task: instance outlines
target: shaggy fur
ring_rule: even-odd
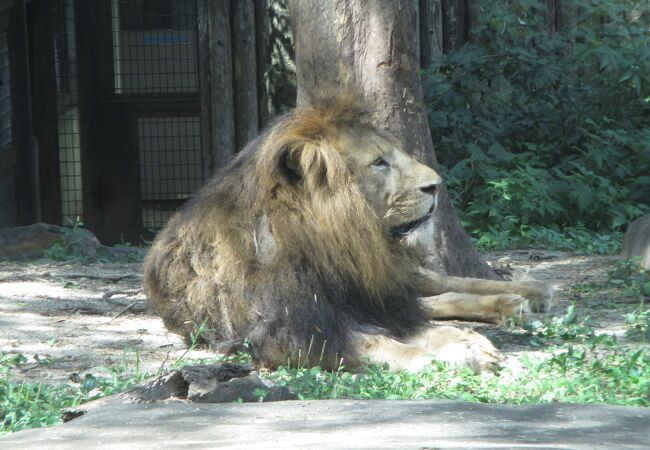
[[[205,337],[213,344],[229,347],[248,339],[253,356],[262,364],[272,366],[300,359],[300,363],[333,367],[341,356],[350,354],[351,333],[357,331],[406,339],[423,324],[424,316],[414,288],[417,269],[404,249],[390,237],[389,231],[362,194],[346,162],[346,156],[357,149],[345,147],[344,136],[361,136],[379,133],[369,124],[367,111],[350,95],[336,95],[315,100],[313,107],[297,109],[283,116],[262,135],[248,145],[231,163],[216,174],[158,235],[145,261],[145,288],[148,297],[170,330],[186,336],[205,322]]]

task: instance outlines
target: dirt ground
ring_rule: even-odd
[[[181,356],[187,348],[181,338],[166,331],[161,321],[150,308],[142,291],[142,263],[102,263],[58,262],[40,260],[31,263],[0,262],[0,353],[21,353],[29,357],[31,361],[14,374],[15,378],[52,383],[68,381],[73,374],[96,373],[100,368],[125,363],[133,367],[138,358],[140,370],[155,371],[164,363],[168,365]],[[496,268],[514,278],[530,277],[547,281],[557,286],[556,303],[548,314],[560,316],[571,302],[576,302],[579,321],[589,314],[593,327],[611,332],[622,331],[623,315],[639,305],[598,295],[587,302],[571,285],[603,282],[616,258],[600,256],[578,256],[568,253],[528,250],[486,253],[485,258]],[[521,332],[505,327],[473,323],[456,323],[464,327],[470,326],[489,336],[506,355],[530,350]],[[192,350],[186,357],[194,359],[213,356],[208,350]],[[48,364],[39,364],[37,360],[46,360]]]

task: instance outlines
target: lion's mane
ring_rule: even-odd
[[[413,289],[414,268],[409,255],[391,239],[387,229],[360,192],[354,176],[346,166],[341,135],[346,133],[373,132],[366,109],[351,94],[336,94],[315,99],[313,107],[299,108],[282,116],[213,177],[169,222],[156,239],[145,261],[145,291],[168,329],[187,336],[198,326],[204,323],[204,336],[211,343],[227,347],[248,340],[252,354],[261,363],[273,366],[301,356],[301,362],[332,367],[341,355],[349,354],[351,332],[382,333],[398,338],[406,336],[421,323],[420,307]],[[364,149],[345,149],[347,153]]]

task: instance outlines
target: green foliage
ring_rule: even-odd
[[[476,374],[466,369],[454,369],[436,361],[419,373],[389,372],[386,367],[370,364],[360,373],[349,373],[342,365],[337,371],[324,371],[319,368],[283,367],[266,375],[280,385],[288,386],[302,399],[333,399],[338,398],[381,399],[453,399],[478,402],[519,404],[549,402],[603,403],[638,406],[650,406],[650,350],[646,347],[623,346],[612,336],[605,334],[597,335],[585,320],[578,322],[575,305],[571,305],[563,316],[535,322],[526,327],[531,337],[530,344],[540,348],[540,352],[515,357],[516,363],[508,365],[497,374]],[[627,318],[634,333],[647,333],[649,315],[637,312]]]
[[[639,340],[643,342],[650,342],[650,310],[643,304],[641,304],[638,309],[626,315],[626,323],[627,327],[626,334],[630,338]]]
[[[24,429],[55,425],[61,421],[62,409],[73,408],[83,403],[125,391],[149,378],[166,372],[164,363],[153,373],[140,370],[140,356],[138,350],[125,349],[124,358],[120,364],[108,367],[96,367],[84,374],[72,373],[69,383],[51,385],[49,384],[15,380],[13,374],[28,363],[33,364],[25,354],[0,353],[0,434]],[[248,363],[252,360],[249,353],[238,353],[234,355],[203,360],[187,359],[187,351],[171,364],[171,368],[178,368],[188,363],[197,364],[214,364],[219,362]],[[50,361],[33,354],[32,360],[37,364],[46,366]],[[190,349],[194,348],[202,330],[200,326],[194,339],[194,344]]]
[[[52,425],[59,421],[59,415],[62,408],[78,404],[82,395],[74,395],[66,385],[50,386],[38,383],[18,382],[13,381],[9,372],[10,368],[20,366],[28,360],[24,355],[0,354],[0,432],[14,431],[26,428],[31,428]]]
[[[641,268],[637,258],[628,260],[616,261],[613,269],[609,272],[607,284],[610,287],[614,287],[622,290],[622,296],[629,297],[637,298],[642,301],[645,297],[650,298],[650,271]]]
[[[332,372],[324,371],[317,367],[299,369],[282,367],[267,375],[276,383],[287,386],[295,391],[300,399],[326,399],[347,398],[370,399],[452,399],[480,402],[521,404],[525,403],[558,402],[603,403],[642,406],[650,406],[650,399],[647,395],[650,384],[650,354],[645,350],[636,350],[596,344],[585,346],[568,345],[553,349],[539,358],[524,356],[520,357],[521,369],[505,369],[499,374],[476,374],[466,369],[456,370],[435,362],[420,373],[390,372],[380,366],[370,365],[361,373],[351,373],[342,369]]]
[[[524,328],[530,331],[532,335],[529,343],[534,346],[547,345],[550,343],[557,345],[567,342],[585,342],[596,337],[592,328],[591,329],[586,320],[578,323],[575,304],[571,304],[568,308],[564,316],[558,316],[546,321],[534,321],[529,324],[525,324]]]
[[[54,243],[51,247],[43,251],[43,256],[48,259],[55,261],[68,261],[82,257],[81,249],[78,244],[78,239],[74,239],[80,232],[84,224],[78,216],[74,222],[70,221],[69,226],[63,229],[63,236],[59,241]]]
[[[476,243],[479,248],[503,250],[533,246],[541,248],[567,251],[585,254],[613,254],[619,251],[623,233],[616,231],[605,233],[594,232],[582,226],[574,227],[565,227],[560,231],[542,226],[532,228],[526,224],[518,227],[508,227],[509,222],[506,221],[506,226],[492,225],[487,225],[487,231],[474,230]]]
[[[291,28],[287,0],[270,0],[268,4],[268,11],[270,25],[269,42],[270,64],[268,71],[265,75],[265,80],[267,84],[269,105],[269,109],[272,115],[281,113],[296,106],[297,84],[296,75],[295,58],[293,44],[293,36]]]
[[[561,238],[569,233],[576,250],[599,253],[617,250],[613,239],[607,237],[650,208],[650,92],[650,9],[644,1],[592,0],[580,3],[574,25],[563,32],[547,32],[545,1],[533,0],[514,2],[489,0],[481,4],[480,24],[473,30],[473,42],[435,62],[424,74],[424,89],[428,104],[430,125],[439,160],[446,169],[444,174],[464,225],[483,247],[500,247],[533,243],[562,248]],[[599,242],[589,249],[588,242],[593,239]]]
[[[139,356],[137,352],[132,355],[127,354],[128,358],[120,365],[112,367],[99,367],[81,377],[73,373],[72,382],[67,384],[47,385],[49,384],[14,380],[12,370],[18,369],[29,361],[24,354],[10,354],[0,353],[0,433],[53,425],[60,422],[61,409],[74,407],[82,403],[126,390],[152,375],[139,371]],[[37,364],[45,365],[49,362],[34,355],[34,359]]]
[[[646,302],[650,301],[650,271],[644,269],[639,266],[638,258],[624,261],[617,261],[613,270],[609,272],[607,286],[618,290],[621,296],[639,300],[639,306],[633,311],[625,315],[626,328],[626,334],[629,338],[645,342],[650,342],[650,309],[646,306]]]
[[[78,216],[74,222],[70,221],[69,225],[62,229],[63,234],[62,238],[43,251],[43,256],[48,259],[60,262],[83,261],[88,263],[93,262],[125,262],[130,263],[143,262],[145,254],[132,246],[130,242],[124,242],[113,247],[99,246],[96,250],[94,256],[90,256],[84,250],[84,243],[85,239],[83,227],[84,223]]]

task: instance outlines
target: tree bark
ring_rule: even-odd
[[[204,163],[204,178],[208,177],[217,169],[226,165],[236,152],[233,83],[231,20],[230,2],[218,0],[198,0],[198,39],[200,66],[199,80],[200,92],[205,93],[201,99],[202,148]]]
[[[270,30],[268,6],[267,0],[255,0],[255,33],[256,35],[257,71],[259,122],[260,129],[264,127],[268,121],[270,116],[267,80],[268,82],[268,73],[270,65],[269,40],[270,36]]]
[[[443,18],[443,44],[444,52],[447,53],[460,49],[467,40],[467,5],[465,0],[442,0]]]
[[[375,125],[388,130],[400,140],[404,149],[420,161],[438,169],[425,110],[416,49],[415,13],[412,0],[378,0],[370,2],[363,0],[290,0],[289,4],[294,35],[298,89],[298,104],[308,104],[311,93],[323,87],[346,84],[351,84],[360,90],[366,102],[377,111]],[[434,215],[435,234],[432,238],[432,246],[426,259],[426,265],[434,270],[451,275],[494,278],[495,274],[477,253],[471,241],[461,228],[445,188],[440,193],[439,205]]]
[[[422,68],[427,68],[434,61],[443,54],[443,33],[442,10],[442,4],[441,0],[419,0],[420,46],[420,60]]]

